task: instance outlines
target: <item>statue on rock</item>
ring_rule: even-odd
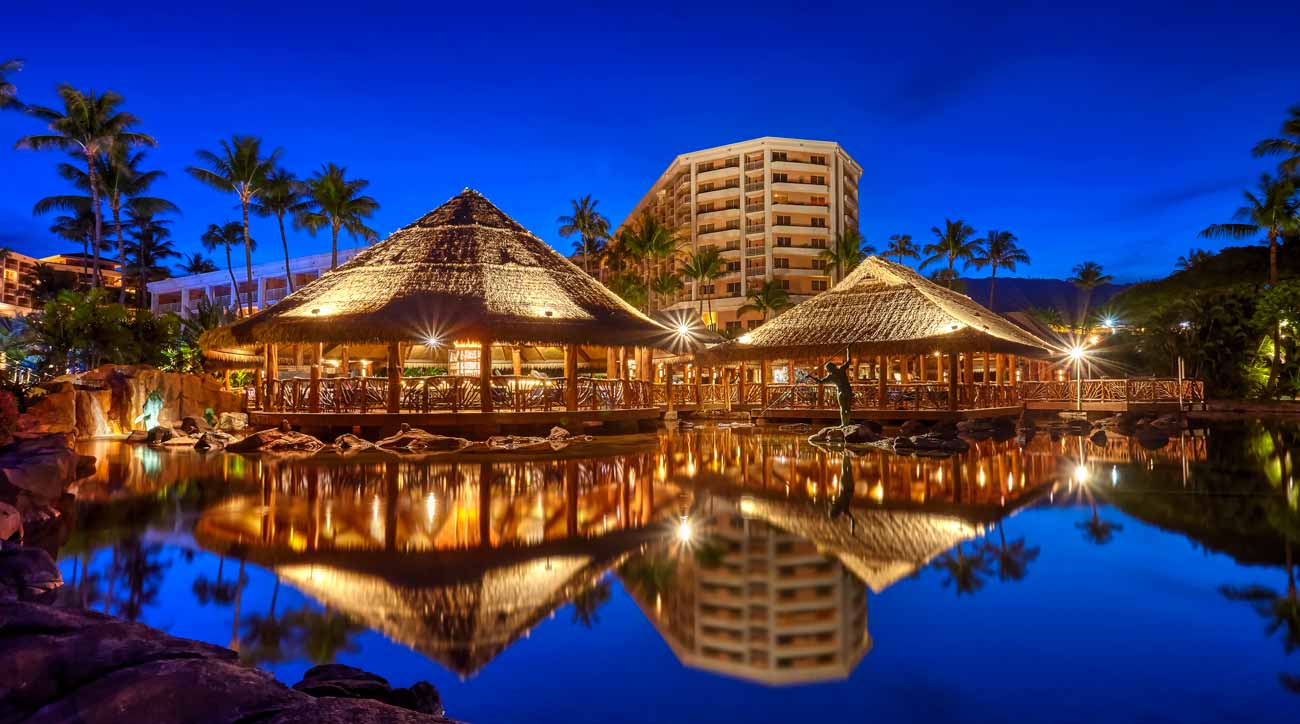
[[[144,428],[147,430],[154,428],[160,419],[160,414],[164,405],[164,397],[159,389],[155,389],[147,396],[140,415],[133,419],[132,424],[144,422]]]
[[[827,361],[824,366],[827,373],[825,377],[808,376],[820,386],[831,382],[836,387],[842,428],[851,425],[851,411],[853,399],[853,393],[848,371],[851,366],[849,348],[846,347],[843,364],[836,365],[833,361]]]

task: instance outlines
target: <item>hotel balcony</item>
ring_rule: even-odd
[[[826,214],[829,208],[829,203],[815,203],[808,201],[796,201],[790,200],[778,202],[774,200],[772,207],[773,212],[784,212],[806,214],[816,214],[821,215]]]
[[[764,183],[760,181],[758,182],[747,182],[745,185],[745,192],[747,193],[760,192],[764,190]]]
[[[820,245],[812,244],[805,244],[777,245],[773,248],[779,253],[790,252],[792,256],[802,257],[817,256],[828,247],[824,243]]]
[[[703,241],[705,240],[714,241],[731,238],[740,238],[740,231],[738,226],[726,227],[728,228],[702,229],[697,231],[697,239]]]
[[[773,182],[771,185],[773,192],[814,193],[828,193],[828,186],[825,184],[819,184],[795,180],[790,180],[782,182]]]
[[[696,197],[697,201],[708,201],[736,197],[740,195],[739,183],[725,187],[715,188],[710,190],[697,192]]]
[[[704,211],[697,211],[696,216],[696,220],[701,222],[733,217],[737,215],[739,211],[739,206],[734,206],[727,208],[721,208]]]
[[[696,181],[707,181],[730,177],[739,173],[739,162],[734,162],[724,166],[719,166],[709,170],[696,170]]]
[[[826,236],[830,236],[830,228],[823,226],[814,226],[810,224],[799,224],[792,223],[788,224],[774,224],[772,228],[773,234],[808,234]]]
[[[782,160],[784,161],[773,160],[770,168],[774,171],[820,173],[826,172],[829,168],[827,164],[818,164],[807,161],[793,160]]]

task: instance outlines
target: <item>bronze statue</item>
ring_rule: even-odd
[[[840,410],[841,426],[845,427],[851,424],[851,410],[853,399],[853,393],[848,371],[851,366],[849,350],[846,346],[843,364],[837,365],[832,361],[827,361],[824,366],[827,373],[825,377],[819,378],[815,376],[809,375],[810,379],[821,385],[833,383],[837,389],[837,397]]]

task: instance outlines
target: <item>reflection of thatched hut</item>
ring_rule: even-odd
[[[547,345],[563,347],[567,407],[577,407],[577,354],[579,345],[634,349],[647,360],[650,348],[671,346],[670,332],[636,310],[475,192],[467,190],[269,308],[232,325],[229,332],[238,345],[266,345],[268,377],[274,381],[278,375],[277,344],[308,345],[314,350],[309,359],[321,359],[321,345],[383,345],[390,380],[397,379],[414,345],[463,349],[475,360],[492,359],[494,345]],[[483,409],[492,410],[490,387],[491,365],[474,365],[474,372],[481,377]],[[400,384],[388,385],[389,412],[398,411]]]
[[[729,361],[820,360],[843,355],[847,347],[859,362],[873,363],[875,379],[890,382],[948,382],[951,389],[950,403],[956,408],[958,384],[971,385],[976,381],[976,356],[980,363],[980,382],[1002,384],[1014,381],[1015,356],[1045,357],[1052,352],[1052,346],[965,296],[931,282],[905,266],[870,256],[833,288],[798,305],[735,340],[699,353],[704,363]]]

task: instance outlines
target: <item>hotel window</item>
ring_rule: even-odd
[[[740,269],[740,261],[727,261],[726,272],[738,272]]]
[[[825,176],[819,175],[811,176],[810,184],[825,185],[826,181]]]
[[[822,218],[817,218],[815,217],[811,219],[811,226],[817,228],[826,228],[826,219]]]
[[[772,161],[787,161],[788,157],[786,152],[778,152],[774,151],[772,154]]]
[[[811,287],[814,292],[826,291],[828,287],[827,281],[823,279],[814,279],[811,283]]]
[[[776,258],[773,260],[774,264],[774,268],[781,269],[786,269],[790,268],[789,259],[783,258]]]
[[[780,288],[787,291],[790,289],[790,284],[789,280],[785,279],[779,279],[775,280]]]
[[[779,215],[775,217],[775,225],[791,225],[791,217],[788,215]]]
[[[826,157],[821,155],[812,155],[810,158],[810,163],[820,165],[826,165]]]
[[[761,319],[748,320],[747,324],[749,329],[754,329],[761,325],[762,321]]]
[[[699,292],[702,295],[711,295],[715,293],[715,286],[711,284],[709,285],[701,285]]]
[[[728,330],[738,330],[742,327],[740,321],[736,320],[730,320],[726,322],[725,327]]]
[[[785,236],[777,236],[775,242],[777,247],[789,247],[792,245],[792,241],[791,237]]]
[[[774,183],[783,183],[788,182],[788,174],[784,173],[773,173],[773,179],[772,179]]]
[[[736,295],[740,293],[740,283],[738,282],[727,283],[727,293],[730,295]]]
[[[810,202],[812,205],[825,206],[827,205],[827,200],[825,196],[812,196]]]
[[[826,260],[822,259],[811,259],[811,268],[820,270],[826,268]]]

